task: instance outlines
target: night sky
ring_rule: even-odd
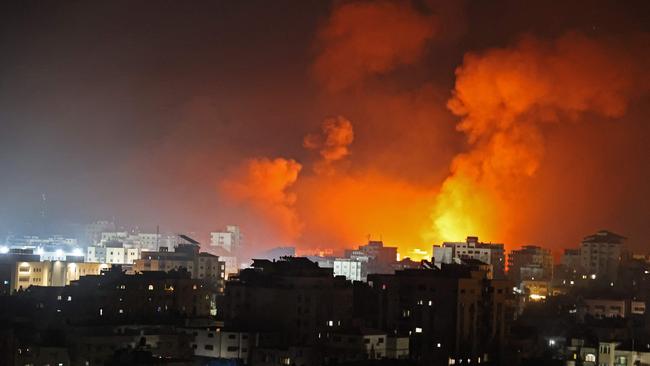
[[[647,63],[650,59],[650,1],[403,1],[398,2],[256,1],[214,1],[8,1],[0,5],[0,231],[34,232],[44,229],[39,217],[45,195],[47,228],[64,232],[68,224],[114,218],[120,224],[154,230],[206,233],[231,223],[242,225],[250,245],[261,248],[293,243],[306,250],[350,247],[372,236],[400,246],[404,253],[417,247],[429,250],[432,243],[475,234],[487,241],[504,242],[509,246],[532,243],[557,249],[577,245],[581,237],[605,228],[627,236],[635,249],[646,249],[650,232],[650,105]],[[438,219],[460,212],[476,218],[445,232]],[[491,101],[496,92],[479,81],[495,77],[506,101]],[[471,181],[464,191],[455,185],[463,174]],[[512,124],[484,122],[509,119],[508,108],[515,111]],[[452,208],[460,191],[468,205]],[[469,115],[471,120],[465,129],[455,126]],[[453,97],[465,105],[454,110]]]

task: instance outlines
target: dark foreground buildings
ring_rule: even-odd
[[[96,275],[85,276],[64,287],[32,287],[3,298],[0,304],[0,365],[119,365],[126,364],[217,365],[224,364],[283,365],[388,364],[421,365],[463,363],[499,364],[515,304],[507,281],[490,279],[484,266],[473,263],[446,265],[439,269],[427,263],[419,269],[404,269],[391,274],[370,274],[367,282],[352,282],[333,275],[332,268],[322,268],[305,258],[290,258],[275,261],[255,260],[252,266],[227,280],[224,293],[210,278],[200,279],[183,269],[128,274],[116,267]]]
[[[332,277],[332,269],[322,268],[304,258],[290,258],[280,261],[272,262],[265,260],[255,261],[252,268],[241,271],[240,275],[227,282],[223,308],[225,327],[260,335],[258,355],[263,364],[323,365],[368,359],[407,359],[417,364],[449,364],[449,362],[498,363],[500,353],[504,347],[514,309],[511,286],[508,281],[489,279],[485,270],[469,265],[445,265],[441,268],[406,269],[390,274],[368,275],[368,283],[346,281],[341,277]]]
[[[172,255],[162,251],[143,259],[141,269],[132,274],[119,267],[104,270],[98,275],[85,275],[62,286],[32,286],[5,293],[0,300],[0,365],[293,365],[298,366],[355,365],[510,365],[628,366],[650,365],[650,316],[645,308],[650,298],[650,257],[626,252],[619,235],[605,231],[586,237],[579,249],[566,253],[561,263],[551,268],[550,253],[533,245],[512,251],[510,272],[505,277],[494,272],[493,266],[477,258],[476,250],[440,263],[401,261],[368,274],[365,282],[348,280],[306,258],[286,257],[275,260],[259,259],[224,282],[218,257],[200,255],[195,247]],[[388,262],[394,254],[381,245],[369,245],[365,250],[387,253],[380,262]]]

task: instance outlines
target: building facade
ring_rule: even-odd
[[[475,259],[488,264],[492,265],[495,278],[505,278],[505,252],[504,245],[499,243],[484,243],[479,241],[477,237],[470,236],[463,242],[445,242],[440,246],[433,246],[433,255],[435,265],[439,267],[442,263],[449,264],[453,263],[459,259],[466,258]]]

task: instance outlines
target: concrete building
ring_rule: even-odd
[[[226,326],[232,329],[254,331],[272,332],[277,334],[270,338],[272,345],[260,345],[274,348],[294,345],[311,346],[319,342],[319,336],[351,324],[352,316],[353,289],[351,283],[340,277],[334,277],[332,268],[321,268],[315,263],[306,258],[292,257],[280,261],[254,260],[250,268],[241,270],[239,274],[230,278],[227,282],[222,307]]]
[[[495,278],[505,278],[505,252],[503,244],[489,243],[479,242],[478,237],[468,236],[465,242],[445,242],[440,246],[433,246],[433,250],[434,264],[439,267],[442,263],[449,264],[457,262],[458,259],[467,258],[475,259],[488,264],[492,265]]]
[[[440,270],[435,267],[428,269],[409,269],[396,272],[392,275],[382,274],[368,276],[369,290],[359,289],[362,293],[354,299],[362,302],[356,305],[370,327],[383,330],[392,335],[407,335],[410,339],[410,357],[433,364],[446,364],[451,360],[458,363],[461,358],[465,362],[473,364],[486,361],[485,354],[493,356],[505,347],[510,322],[514,315],[514,307],[511,282],[503,279],[489,280],[485,271],[471,266],[443,263]]]
[[[191,344],[195,356],[209,358],[215,358],[233,360],[240,360],[245,364],[249,364],[250,354],[255,344],[256,334],[252,333],[232,331],[225,330],[221,328],[211,327],[213,328],[200,328],[186,329],[185,331],[193,336]]]
[[[111,243],[104,245],[91,246],[87,247],[86,262],[94,262],[112,264],[132,264],[141,257],[141,252],[139,248],[126,248],[120,243],[115,242]]]
[[[116,226],[113,222],[104,220],[100,220],[92,223],[85,226],[84,234],[85,246],[92,245],[99,243],[101,239],[101,233],[109,231],[115,231]]]
[[[621,258],[622,247],[626,238],[617,234],[602,229],[595,234],[587,236],[583,239],[580,247],[581,263],[583,269],[587,275],[595,275],[599,278],[609,281],[613,281],[616,278]]]
[[[156,251],[162,248],[173,248],[178,242],[176,235],[165,235],[157,233],[150,233],[135,231],[107,231],[101,233],[100,241],[93,245],[109,247],[111,246],[137,249],[141,251]]]
[[[396,337],[389,337],[386,332],[379,330],[364,328],[356,328],[354,329],[343,329],[332,333],[328,333],[325,342],[325,353],[330,361],[335,364],[340,363],[368,360],[387,359],[401,359],[408,358],[409,354],[409,340],[408,336]]]
[[[593,344],[588,344],[582,339],[571,339],[571,343],[566,348],[566,357],[565,366],[619,366],[650,365],[650,353],[647,348],[643,350],[635,349],[634,345],[625,345],[620,342],[600,342]]]
[[[344,276],[347,280],[356,281],[365,281],[367,274],[366,263],[359,260],[350,259],[346,258],[336,258],[333,262],[333,274],[336,276]]]
[[[508,257],[508,278],[512,280],[516,285],[522,281],[527,280],[542,280],[551,281],[553,278],[553,258],[550,250],[535,246],[530,245],[511,251]]]
[[[134,261],[133,271],[137,273],[142,273],[148,271],[166,271],[177,270],[183,268],[187,270],[193,279],[200,279],[208,281],[221,289],[225,278],[225,263],[218,258],[220,257],[207,253],[199,252],[200,247],[198,242],[186,244],[179,244],[174,252],[164,250],[153,252],[142,252],[141,258]]]
[[[204,318],[214,314],[215,308],[215,294],[204,281],[190,278],[190,274],[183,270],[166,272],[154,271],[130,275],[123,272],[118,265],[97,274],[82,276],[63,287],[53,288],[31,287],[21,295],[36,300],[42,308],[44,316],[49,313],[58,314],[73,323],[93,322],[103,324],[126,324],[130,322],[163,324],[168,320],[187,317],[192,318]]]
[[[243,238],[240,230],[238,226],[234,225],[227,225],[225,231],[216,231],[210,233],[210,246],[216,248],[221,248],[227,251],[227,252],[236,253],[241,249],[242,241]]]
[[[355,250],[345,250],[345,257],[362,262],[367,262],[367,273],[382,273],[389,274],[394,272],[394,266],[397,259],[397,248],[395,247],[384,246],[383,241],[374,241],[370,240],[366,245],[361,245]]]
[[[24,290],[32,286],[64,286],[69,284],[73,281],[79,280],[81,277],[89,275],[97,275],[108,266],[104,264],[96,263],[53,261],[14,261],[9,263],[2,263],[11,269],[11,276],[8,284],[12,292]],[[8,280],[4,278],[3,282]]]
[[[624,318],[636,315],[640,316],[644,315],[646,306],[644,301],[622,298],[585,298],[580,307],[580,311],[595,318]]]

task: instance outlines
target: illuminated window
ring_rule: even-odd
[[[596,356],[593,354],[587,354],[585,357],[585,361],[588,362],[596,362]]]
[[[422,333],[422,328],[418,327],[416,327],[415,330],[416,333]]]
[[[148,290],[152,291],[153,289],[154,291],[154,287],[151,283],[149,286],[148,284]]]

